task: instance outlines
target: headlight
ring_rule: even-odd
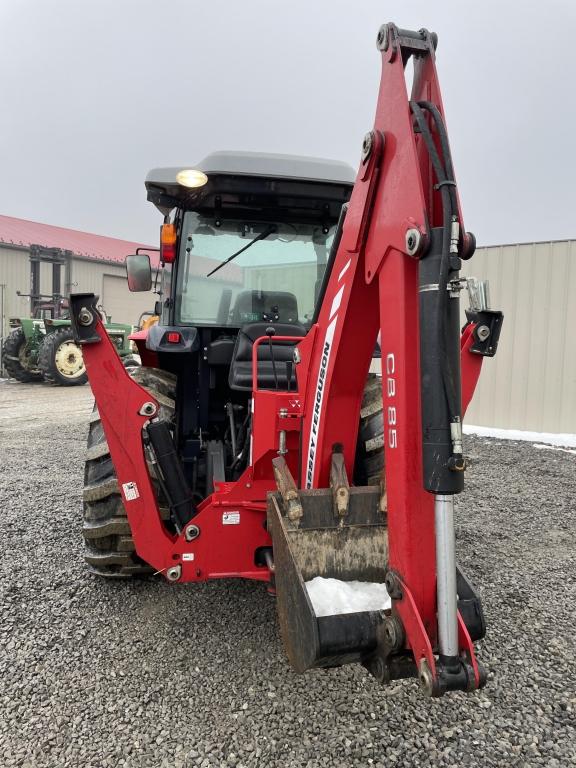
[[[197,188],[203,186],[208,182],[208,176],[201,171],[194,169],[183,169],[176,174],[176,182],[182,186],[189,188]]]

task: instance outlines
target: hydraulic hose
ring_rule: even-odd
[[[441,665],[446,669],[460,670],[458,633],[454,522],[454,495],[464,489],[463,471],[464,463],[462,452],[458,330],[459,316],[459,299],[449,289],[449,280],[457,278],[459,266],[459,229],[456,187],[447,135],[439,110],[430,102],[411,102],[411,108],[429,155],[442,203],[442,227],[432,227],[430,231],[430,248],[419,263],[420,347],[421,375],[423,484],[426,490],[434,495],[438,647]],[[439,138],[440,152],[435,142],[425,112],[430,115]]]
[[[451,421],[460,421],[461,417],[455,385],[456,378],[450,364],[450,358],[447,352],[446,336],[448,331],[445,320],[447,312],[448,292],[448,277],[450,270],[450,249],[452,233],[452,224],[457,214],[456,182],[455,181],[447,134],[441,115],[436,106],[427,101],[417,102],[412,101],[410,106],[428,151],[437,181],[436,187],[441,193],[443,213],[443,228],[442,255],[439,278],[439,326],[437,330],[441,360],[442,379]],[[430,113],[439,134],[442,153],[442,159],[440,156],[424,113],[424,109]]]

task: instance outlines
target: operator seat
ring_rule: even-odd
[[[244,291],[237,296],[232,315],[232,321],[245,323],[239,330],[232,356],[229,375],[229,385],[231,389],[249,391],[253,390],[252,371],[252,354],[254,342],[259,338],[267,335],[266,330],[273,326],[276,336],[290,336],[305,337],[306,329],[298,320],[298,309],[296,296],[290,292],[253,291]],[[293,359],[294,343],[275,341],[272,335],[272,345],[279,390],[288,390],[286,362]],[[258,350],[258,388],[275,389],[276,387],[270,349],[270,345],[268,341],[260,343]],[[295,386],[295,375],[293,369],[290,386]]]
[[[254,342],[259,338],[267,335],[266,330],[272,326],[275,330],[275,336],[293,336],[302,337],[306,336],[306,330],[301,323],[285,323],[257,322],[244,325],[239,331],[233,353],[229,376],[229,385],[232,390],[253,390],[252,369],[252,354]],[[279,390],[288,390],[286,362],[293,360],[293,354],[295,343],[289,342],[275,341],[272,335],[272,345]],[[258,380],[258,388],[274,390],[276,387],[269,343],[267,339],[259,345],[257,370]],[[290,387],[295,389],[295,373],[293,367],[291,378]]]

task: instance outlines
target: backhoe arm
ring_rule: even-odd
[[[474,389],[484,352],[472,351],[474,323],[462,341],[466,390],[462,398],[459,296],[463,283],[458,275],[462,260],[473,256],[475,239],[465,231],[450,154],[435,63],[436,36],[425,30],[410,33],[389,23],[380,29],[377,45],[382,57],[382,74],[374,126],[364,140],[360,169],[343,222],[338,245],[330,257],[323,298],[313,331],[299,346],[303,370],[310,371],[305,385],[301,467],[302,487],[309,489],[328,487],[335,446],[343,452],[347,474],[352,477],[362,395],[377,334],[381,333],[388,564],[386,582],[393,609],[378,634],[378,647],[366,664],[382,682],[408,674],[407,651],[427,693],[438,696],[450,689],[471,690],[482,686],[486,678],[475,657],[470,631],[458,610],[459,589],[454,546],[453,499],[463,488],[466,463],[462,445],[462,415]],[[412,92],[408,98],[404,69],[411,57],[415,65]]]

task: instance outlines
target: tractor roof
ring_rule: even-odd
[[[225,174],[255,176],[263,176],[269,178],[283,178],[353,185],[356,177],[354,169],[344,162],[319,158],[282,154],[248,152],[220,151],[209,154],[200,163],[190,166],[208,174]],[[160,185],[176,185],[176,175],[184,166],[152,169],[146,177],[146,187]]]
[[[349,198],[356,174],[352,167],[344,162],[311,157],[249,152],[220,151],[212,153],[195,165],[152,169],[145,180],[148,197],[161,211],[166,212],[177,206],[194,209],[209,206],[216,195],[231,193],[235,194],[264,192],[264,184],[269,195],[276,192],[280,195],[286,193],[289,187],[296,192],[296,184],[302,190],[307,189],[305,196],[323,197],[326,193],[331,200],[336,195],[343,203]],[[175,177],[185,168],[192,168],[207,175],[209,181],[201,187],[191,189],[180,185]]]

